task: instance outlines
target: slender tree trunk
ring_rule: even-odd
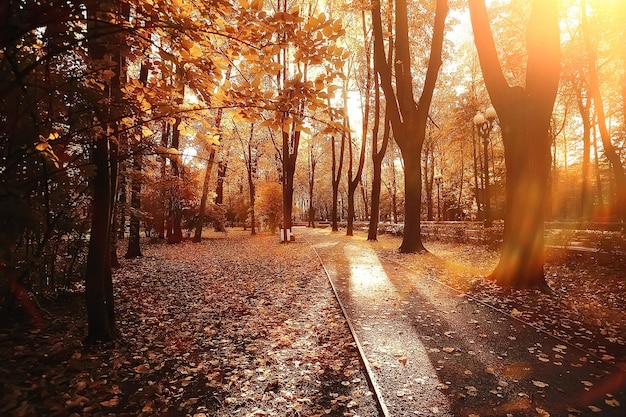
[[[131,209],[129,223],[129,235],[127,251],[124,258],[134,258],[142,256],[140,245],[140,221],[139,212],[141,208],[141,198],[140,196],[143,178],[141,173],[143,168],[143,154],[142,143],[134,144],[133,161],[133,171],[131,177]],[[146,86],[149,72],[147,65],[142,64],[140,71],[139,81]]]
[[[228,163],[225,156],[224,159],[218,161],[217,170],[216,198],[215,199],[216,204],[220,205],[223,204],[224,188],[224,183],[227,171]]]
[[[313,148],[311,145],[309,148],[309,178],[308,185],[309,191],[309,199],[308,222],[308,227],[315,228],[315,219],[314,196],[315,172],[317,161],[316,157],[313,153]]]
[[[142,150],[138,145],[133,156],[133,171],[131,179],[131,210],[129,224],[129,232],[128,247],[124,258],[134,258],[142,256],[140,245],[140,221],[139,212],[141,208],[141,199],[140,197],[142,181],[141,174],[143,163]]]
[[[201,242],[202,231],[204,223],[206,207],[208,197],[208,193],[210,181],[210,176],[214,162],[216,154],[216,150],[212,147],[210,151],[209,158],[206,165],[201,198],[198,216],[195,227],[193,242]]]
[[[615,212],[618,216],[622,224],[622,232],[626,221],[626,172],[620,156],[612,142],[607,126],[605,112],[600,89],[600,84],[597,65],[596,50],[590,39],[586,11],[586,2],[583,0],[581,9],[583,30],[587,51],[589,79],[589,91],[594,104],[594,108],[597,118],[597,123],[601,138],[605,155],[609,161],[612,168],[616,191]]]
[[[342,133],[340,153],[338,160],[336,153],[336,140],[334,132],[331,137],[332,168],[331,172],[332,178],[332,190],[331,227],[332,231],[338,231],[338,201],[339,187],[343,164],[345,144],[346,134]]]
[[[256,213],[255,209],[256,199],[256,168],[257,160],[256,147],[253,152],[252,144],[254,133],[254,123],[251,123],[250,132],[248,140],[247,159],[247,174],[250,206],[251,228],[251,235],[256,235]]]
[[[592,209],[592,205],[590,179],[591,149],[591,126],[589,110],[589,101],[585,102],[582,96],[582,92],[578,89],[577,94],[577,102],[580,114],[583,124],[583,149],[582,170],[581,175],[582,179],[579,218],[582,221],[586,221],[590,220]]]

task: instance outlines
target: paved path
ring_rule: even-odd
[[[328,229],[301,229],[296,232],[308,241],[318,253],[325,267],[354,328],[390,416],[626,416],[626,374],[615,367],[597,360],[522,322],[488,307],[460,293],[390,261],[379,258],[374,251],[375,242],[367,242],[364,236],[346,237],[343,232],[333,233]]]

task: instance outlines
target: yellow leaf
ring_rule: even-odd
[[[550,417],[550,413],[545,410],[544,410],[540,408],[536,408],[536,413],[537,411],[538,416],[543,417]]]
[[[608,405],[612,407],[619,407],[620,405],[619,401],[618,401],[615,399],[606,399],[605,402]]]
[[[512,315],[514,316],[518,316],[522,315],[522,312],[521,312],[515,308],[513,308],[511,312]]]
[[[202,54],[202,50],[199,45],[195,44],[189,51],[190,55],[195,58],[200,57]]]
[[[142,135],[146,137],[153,135],[153,131],[147,127],[146,126],[142,126]]]
[[[43,151],[49,148],[49,144],[46,142],[41,142],[37,144],[35,148],[39,151]]]
[[[536,386],[540,388],[544,388],[550,385],[541,381],[535,380],[533,380],[532,383]]]

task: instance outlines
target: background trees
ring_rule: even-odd
[[[615,221],[610,227],[624,228],[625,67],[625,31],[619,16],[625,15],[623,1],[564,1],[560,10],[562,59],[561,82],[553,112],[543,110],[536,166],[542,174],[533,180],[517,175],[517,164],[528,160],[529,150],[511,147],[511,135],[526,128],[512,122],[507,102],[493,89],[522,94],[507,86],[533,84],[532,79],[553,81],[544,91],[554,91],[554,65],[535,65],[519,24],[530,12],[528,1],[493,1],[490,22],[501,69],[494,86],[491,65],[484,65],[487,93],[469,27],[467,6],[450,1],[453,12],[444,26],[445,2],[415,1],[400,2],[395,26],[391,7],[371,16],[367,4],[344,5],[288,1],[273,2],[130,1],[40,2],[13,0],[0,7],[0,259],[2,306],[10,306],[20,291],[55,293],[88,282],[101,293],[90,303],[102,312],[112,308],[108,267],[113,236],[133,235],[129,256],[140,255],[140,235],[164,239],[168,217],[172,243],[185,238],[190,227],[206,223],[254,226],[255,185],[270,183],[283,185],[284,213],[278,221],[332,222],[338,230],[344,220],[371,220],[369,238],[375,238],[379,221],[404,223],[406,251],[422,250],[419,220],[484,219],[487,193],[496,223],[518,206],[528,210],[528,202],[514,203],[520,189],[541,188],[534,217],[585,223]],[[493,103],[499,117],[488,143],[479,142],[471,120]],[[110,339],[115,330],[105,324],[90,339]],[[378,58],[373,66],[372,28],[378,35]],[[364,150],[366,156],[359,185],[356,160]],[[351,148],[355,165],[351,174],[347,164]],[[509,222],[507,236],[519,234]],[[200,215],[204,194],[207,216]]]

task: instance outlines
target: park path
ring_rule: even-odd
[[[298,229],[295,233],[308,241],[320,257],[356,335],[372,374],[390,416],[605,416],[623,416],[626,405],[625,377],[624,372],[557,339],[512,316],[496,310],[440,283],[390,260],[379,257],[376,252],[376,242],[367,242],[364,235],[350,237],[324,229]]]

